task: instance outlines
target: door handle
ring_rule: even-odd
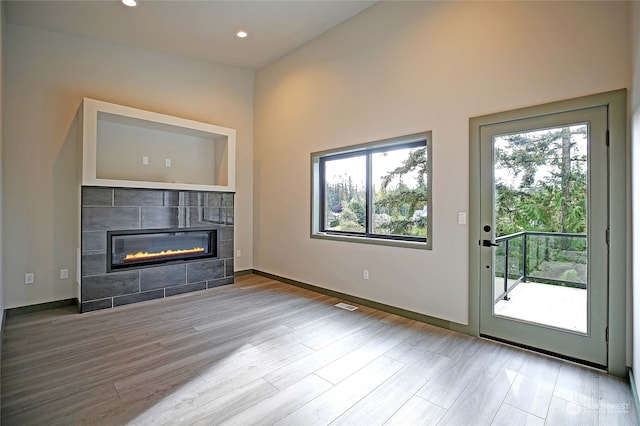
[[[495,247],[499,246],[499,244],[485,239],[486,240],[482,240],[482,246],[485,247]]]

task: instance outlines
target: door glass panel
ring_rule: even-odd
[[[493,136],[495,241],[498,245],[494,251],[493,315],[587,334],[588,278],[587,251],[588,207],[588,146],[589,124],[576,124],[568,126]]]

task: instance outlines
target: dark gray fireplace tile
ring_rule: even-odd
[[[193,207],[189,209],[190,218],[190,222],[192,227],[203,226],[210,226],[213,224],[224,224],[224,217],[220,211],[225,209],[215,208],[193,208]]]
[[[113,188],[95,187],[82,187],[82,206],[112,206],[113,200]]]
[[[112,308],[112,298],[106,298],[108,299],[96,300],[97,301],[83,302],[81,305],[81,313],[89,312],[104,309]]]
[[[221,207],[222,205],[222,194],[220,193],[207,193],[206,196],[206,201],[203,206],[212,207]]]
[[[224,217],[224,222],[228,225],[234,225],[234,209],[232,208],[226,208],[224,209],[220,209],[223,211]]]
[[[234,278],[232,277],[226,277],[228,278],[224,278],[215,280],[211,280],[207,282],[207,288],[212,288],[233,284],[234,282]]]
[[[187,264],[187,282],[190,283],[212,280],[224,277],[225,270],[224,268],[224,260],[216,260],[212,261],[208,261],[191,263]]]
[[[198,192],[187,191],[185,192],[184,201],[185,205],[191,207],[198,207],[200,198]]]
[[[189,284],[175,287],[165,288],[165,296],[170,296],[194,291],[205,290],[207,287],[205,282],[199,282],[197,283]]]
[[[226,224],[226,209],[224,208],[220,208],[219,221],[217,222],[223,225]]]
[[[82,232],[89,231],[108,230],[119,229],[117,230],[134,229],[138,229],[140,222],[140,212],[138,207],[87,207],[82,209]]]
[[[233,240],[234,238],[234,227],[232,226],[221,226],[220,229],[219,233],[219,237],[221,241],[229,240]]]
[[[171,228],[184,227],[184,223],[181,224],[179,218],[179,208],[169,207],[142,207],[142,213],[141,228]]]
[[[82,232],[82,253],[99,251],[104,252],[106,249],[106,231],[89,231],[87,232]]]
[[[102,275],[90,276],[82,278],[82,302],[120,295],[135,293],[139,292],[139,275],[138,271],[127,271]]]
[[[164,297],[164,290],[161,289],[147,292],[115,297],[113,299],[113,307],[129,304],[150,300]]]
[[[142,189],[115,189],[114,194],[114,206],[164,206],[164,191],[160,190]]]
[[[186,207],[186,212],[189,216],[189,223],[193,226],[201,223],[205,223],[203,221],[202,208],[196,207],[188,207],[187,209]]]
[[[181,191],[179,192],[180,196],[180,206],[185,207],[189,207],[191,204],[190,196],[191,192],[189,191]]]
[[[223,212],[224,208],[195,208],[193,207],[189,209],[190,219],[192,226],[209,226],[212,224],[223,224],[225,219]]]
[[[209,222],[216,223],[222,223],[221,216],[220,208],[216,208],[206,207],[207,208],[203,208],[203,214],[204,220]]]
[[[225,276],[228,277],[233,277],[234,275],[234,262],[232,258],[230,259],[225,259]]]
[[[180,206],[180,191],[164,191],[164,202],[163,206],[168,207],[176,207]]]
[[[234,250],[233,244],[233,240],[227,240],[225,241],[221,241],[220,244],[220,252],[218,257],[224,259],[233,257],[233,248]]]
[[[226,207],[233,207],[234,205],[234,194],[232,193],[223,193],[223,205]]]
[[[191,206],[196,207],[219,207],[223,206],[223,194],[219,192],[201,192],[199,198],[197,198],[197,202],[192,202]],[[192,201],[196,201],[196,198],[192,198]]]
[[[144,291],[162,288],[182,285],[186,284],[186,264],[181,264],[179,265],[172,265],[149,268],[140,270],[141,290]]]
[[[82,254],[81,258],[82,266],[82,276],[84,277],[93,275],[104,274],[106,273],[106,253],[95,253],[91,254]]]

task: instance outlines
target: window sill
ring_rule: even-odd
[[[361,237],[349,235],[339,235],[320,232],[311,233],[311,238],[355,243],[377,245],[406,248],[414,249],[431,250],[431,245],[429,240],[426,242],[421,242],[397,240],[377,238]]]

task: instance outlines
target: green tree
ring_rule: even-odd
[[[586,156],[577,145],[577,138],[586,134],[586,126],[575,126],[549,130],[544,132],[533,132],[504,136],[501,144],[496,144],[496,165],[498,169],[509,170],[514,179],[510,181],[503,178],[496,179],[496,231],[498,236],[524,231],[538,231],[580,233],[586,232]]]
[[[358,215],[353,211],[349,208],[344,208],[340,214],[339,220],[340,220],[339,230],[343,231],[360,232],[364,231],[364,226],[358,222]]]
[[[333,176],[332,183],[327,183],[325,190],[326,207],[325,216],[328,222],[327,224],[329,228],[338,228],[344,230],[345,224],[347,220],[342,218],[342,213],[344,209],[348,208],[357,215],[353,221],[356,225],[360,225],[363,230],[366,217],[366,212],[364,204],[364,189],[359,189],[353,182],[351,176],[345,175],[339,176]],[[354,228],[350,224],[349,228]]]
[[[348,204],[348,208],[356,215],[357,222],[360,226],[364,228],[366,224],[366,209],[365,204],[363,198],[357,195],[353,198],[352,198]]]
[[[407,158],[402,164],[386,174],[381,180],[381,188],[376,194],[376,201],[377,213],[387,213],[390,217],[390,221],[379,226],[393,235],[426,235],[427,217],[423,215],[414,216],[414,212],[423,210],[427,203],[427,184],[426,179],[428,166],[426,148],[419,148],[410,151]],[[416,177],[416,184],[414,188],[409,188],[402,180],[409,174]]]

